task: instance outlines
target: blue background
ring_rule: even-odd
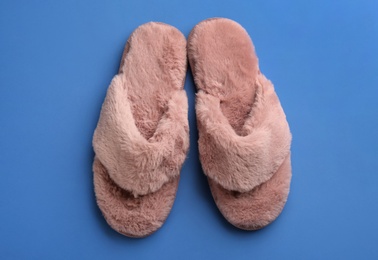
[[[378,9],[378,0],[334,1],[324,0],[314,1],[215,1],[201,0],[179,1],[28,1],[0,0],[0,259],[196,259],[378,259]],[[131,32],[138,26],[151,20],[164,22],[175,26],[187,36],[194,25],[204,19],[215,16],[227,17],[237,21],[245,27],[253,39],[260,61],[261,70],[273,81],[287,115],[293,135],[292,154],[293,177],[290,196],[284,211],[273,224],[258,232],[247,232],[236,229],[224,220],[215,206],[199,162],[194,107],[194,85],[189,71],[185,84],[190,106],[191,149],[183,170],[176,201],[170,215],[162,229],[148,238],[136,240],[119,235],[107,225],[95,203],[91,167],[94,154],[90,143],[109,82],[117,71],[124,45]]]

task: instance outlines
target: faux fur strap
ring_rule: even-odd
[[[242,130],[245,135],[237,135],[225,116],[221,112],[219,99],[200,90],[197,95],[196,107],[198,124],[200,129],[199,148],[202,166],[206,175],[224,188],[230,190],[241,192],[246,192],[251,190],[260,184],[270,179],[289,153],[291,140],[291,135],[285,115],[273,87],[272,83],[265,78],[262,74],[259,74],[256,83],[256,92],[255,99],[248,117],[246,120]]]
[[[162,117],[153,136],[147,140],[140,133],[135,123],[127,93],[127,80],[121,75],[116,75],[112,81],[103,105],[98,125],[95,131],[93,142],[94,149],[97,157],[106,168],[109,175],[116,184],[122,188],[131,192],[134,196],[143,195],[159,190],[165,183],[179,175],[180,169],[185,159],[189,144],[187,113],[188,109],[186,94],[184,90],[180,90],[174,91],[167,105],[165,112]]]

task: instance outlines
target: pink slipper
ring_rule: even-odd
[[[246,31],[237,23],[228,19],[217,18],[203,21],[192,30],[188,42],[188,56],[198,91],[196,101],[196,110],[199,132],[199,143],[200,159],[204,172],[207,176],[213,197],[222,214],[230,223],[239,228],[249,230],[260,229],[275,220],[282,210],[286,201],[289,192],[291,177],[290,147],[291,141],[291,135],[286,118],[272,84],[259,70],[257,57],[251,40]]]
[[[162,226],[172,207],[177,192],[180,171],[188,150],[189,143],[188,112],[187,97],[183,88],[187,65],[186,56],[186,41],[183,35],[174,27],[164,24],[151,22],[141,26],[134,31],[126,45],[118,74],[114,77],[110,85],[102,108],[100,118],[93,139],[93,146],[96,154],[93,166],[95,192],[98,205],[109,225],[115,230],[122,234],[132,237],[143,237],[152,233]]]

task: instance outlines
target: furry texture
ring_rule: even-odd
[[[94,180],[97,202],[106,220],[113,229],[122,234],[131,237],[144,237],[151,234],[162,226],[172,207],[174,202],[179,181],[178,177],[165,184],[158,192],[152,193],[136,198],[129,192],[116,185],[109,175],[106,169],[96,157],[95,159],[93,169],[95,173]]]
[[[97,202],[107,221],[115,230],[123,234],[134,237],[143,237],[157,230],[163,223],[171,209],[176,193],[180,171],[188,150],[189,142],[189,132],[187,116],[188,111],[187,98],[183,86],[186,70],[186,42],[184,37],[176,28],[160,23],[148,23],[137,28],[130,38],[125,48],[119,72],[113,79],[109,87],[101,112],[99,121],[93,137],[93,145],[96,155],[93,168]]]
[[[260,184],[270,179],[287,156],[290,148],[290,132],[283,112],[270,82],[265,79],[265,77],[259,74],[255,85],[256,89],[255,100],[248,115],[247,116],[241,130],[245,135],[238,135],[234,130],[220,109],[220,99],[200,90],[197,96],[197,107],[196,105],[197,117],[200,128],[207,135],[202,135],[199,144],[199,148],[201,152],[201,161],[206,175],[226,189],[241,192],[246,192],[251,190]]]
[[[247,229],[255,229],[263,227],[275,219],[281,211],[288,195],[291,175],[290,160],[290,151],[291,135],[285,115],[272,85],[259,70],[257,57],[251,40],[246,31],[236,22],[226,19],[212,19],[201,22],[193,29],[188,42],[188,55],[198,91],[196,101],[196,109],[199,132],[199,147],[201,163],[204,171],[208,178],[213,195],[219,208],[228,221],[240,228]]]
[[[127,88],[123,88],[128,84],[123,74],[115,76],[108,90],[107,96],[104,102],[99,122],[94,135],[93,144],[97,157],[106,168],[110,176],[117,185],[124,189],[129,191],[136,196],[143,195],[156,191],[172,178],[179,176],[181,166],[185,159],[188,147],[187,100],[184,90],[180,90],[172,94],[171,99],[168,100],[165,113],[162,116],[152,137],[147,140],[139,131],[135,123],[129,102],[125,102],[128,98]]]
[[[276,218],[281,212],[286,202],[289,191],[291,176],[291,171],[290,156],[289,154],[276,173],[267,181],[256,187],[252,191],[241,193],[224,189],[213,181],[209,181],[210,188],[217,206],[221,212],[230,223],[239,228],[247,230],[256,230],[264,227],[276,219]]]

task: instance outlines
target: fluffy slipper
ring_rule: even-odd
[[[109,87],[102,108],[99,121],[93,137],[93,144],[95,155],[93,167],[95,192],[98,205],[109,225],[115,230],[122,234],[132,237],[143,237],[152,233],[162,226],[172,207],[176,195],[181,167],[186,157],[189,145],[188,110],[187,97],[183,88],[187,65],[186,58],[186,41],[183,35],[174,27],[164,24],[151,22],[141,26],[134,31],[126,44],[119,72],[113,79]]]
[[[290,149],[291,135],[286,118],[272,84],[259,70],[257,57],[251,40],[246,31],[237,23],[228,19],[216,18],[203,21],[192,30],[188,42],[188,56],[198,91],[196,99],[196,110],[199,132],[199,150],[202,167],[208,179],[212,194],[217,205],[222,214],[230,223],[239,228],[249,230],[260,229],[275,220],[282,210],[286,201],[289,192],[291,177]]]

